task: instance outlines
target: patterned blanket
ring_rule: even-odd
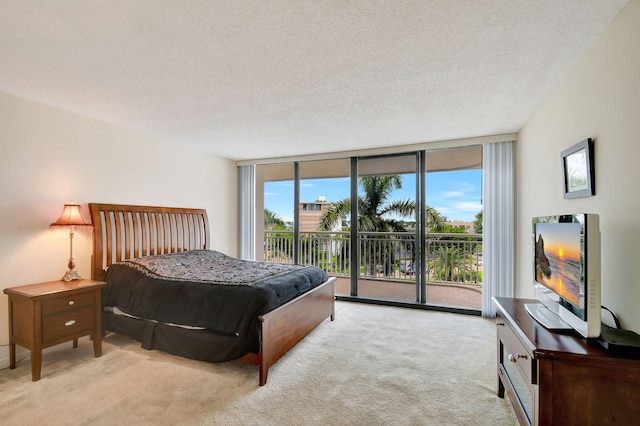
[[[105,276],[106,286],[103,292],[103,307],[114,308],[128,315],[157,322],[204,328],[208,330],[246,338],[255,332],[257,317],[276,308],[326,281],[329,277],[324,270],[314,267],[238,260],[215,251],[199,250],[143,258],[114,264],[109,267]]]
[[[131,261],[126,261],[122,263],[148,276],[160,279],[183,281],[236,285],[253,285],[268,279],[304,269],[306,266],[298,265],[239,260],[216,251],[208,250],[195,250],[183,252],[142,258]]]

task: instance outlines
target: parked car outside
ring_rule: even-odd
[[[400,261],[400,272],[403,273],[408,274],[412,274],[415,272],[414,268],[414,264],[411,263],[411,261]]]

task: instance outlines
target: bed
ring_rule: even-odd
[[[241,261],[210,249],[208,215],[204,209],[177,208],[89,203],[89,209],[94,230],[93,237],[92,279],[108,281],[103,293],[103,330],[127,335],[139,341],[145,349],[155,349],[188,358],[214,362],[233,360],[258,365],[259,386],[266,384],[269,369],[275,362],[326,319],[335,320],[334,299],[335,278],[330,278],[319,268]],[[195,264],[203,270],[196,273]]]

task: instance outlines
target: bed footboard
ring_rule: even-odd
[[[308,292],[268,313],[259,318],[262,336],[262,347],[259,354],[250,354],[237,360],[239,361],[258,365],[259,373],[259,385],[262,386],[266,384],[269,368],[280,358],[328,317],[332,322],[335,318],[335,277],[331,277],[328,281]]]

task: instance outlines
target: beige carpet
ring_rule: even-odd
[[[82,338],[78,349],[72,349],[70,342],[45,353],[41,381],[31,383],[29,358],[23,359],[14,370],[0,370],[0,422],[4,425],[291,425],[516,425],[517,421],[508,400],[496,397],[495,330],[494,321],[471,316],[342,302],[337,302],[337,320],[323,324],[272,367],[265,387],[257,387],[257,367],[232,362],[212,364],[183,359],[155,351],[146,351],[129,338],[111,334],[104,339],[102,358],[93,358],[91,342]]]

